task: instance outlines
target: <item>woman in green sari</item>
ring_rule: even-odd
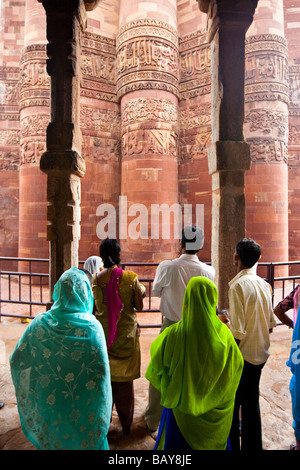
[[[174,450],[226,450],[231,425],[236,391],[238,386],[243,367],[243,358],[229,328],[215,315],[218,297],[216,285],[205,277],[194,277],[188,283],[185,294],[182,311],[182,319],[177,323],[166,328],[150,346],[151,358],[145,377],[161,392],[161,403],[164,408],[155,449]]]

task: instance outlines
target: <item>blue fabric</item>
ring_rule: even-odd
[[[22,428],[26,436],[39,450],[54,449],[78,450],[87,449],[108,449],[107,436],[111,416],[112,400],[109,365],[105,338],[102,326],[93,315],[93,297],[90,283],[84,272],[75,268],[71,268],[63,274],[55,285],[53,297],[54,303],[50,311],[38,315],[26,329],[10,358],[11,373],[14,385]]]
[[[173,410],[163,407],[158,434],[154,450],[157,450],[158,445],[162,436],[164,427],[165,425],[165,435],[164,450],[189,451],[193,450],[185,440],[181,433],[174,416]],[[227,441],[227,446],[226,450],[232,450],[229,437]]]
[[[294,431],[296,440],[300,442],[300,314],[299,316],[300,306],[299,308],[296,321],[293,332],[291,350],[289,359],[287,362],[287,366],[290,367],[292,374],[293,374],[290,383],[290,390],[292,402],[293,424]]]
[[[161,417],[158,435],[155,446],[154,450],[156,450],[158,444],[161,437],[164,426],[164,424],[166,428],[165,437],[164,450],[189,451],[193,450],[192,449],[185,440],[180,431],[176,422],[172,409],[168,409],[163,407],[162,415]]]

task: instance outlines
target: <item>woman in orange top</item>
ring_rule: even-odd
[[[137,274],[130,271],[124,271],[117,267],[120,263],[120,246],[117,240],[106,238],[100,245],[100,255],[104,264],[104,270],[93,275],[93,290],[96,309],[95,313],[96,317],[102,324],[106,338],[110,367],[113,397],[124,434],[128,434],[133,420],[134,402],[134,393],[133,380],[140,377],[140,350],[138,322],[135,310],[143,310],[144,286],[139,283]]]

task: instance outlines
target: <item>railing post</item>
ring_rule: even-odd
[[[274,281],[275,265],[271,262],[269,266],[270,266],[270,278],[269,282],[272,288],[272,306],[274,306],[274,289],[275,283]]]

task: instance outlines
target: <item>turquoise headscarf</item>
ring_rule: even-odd
[[[64,273],[55,285],[53,297],[54,304],[48,312],[40,314],[29,324],[10,357],[11,373],[16,393],[17,402],[22,428],[26,436],[38,450],[54,450],[58,449],[73,450],[91,450],[108,449],[107,434],[110,423],[112,407],[112,397],[109,365],[105,337],[101,324],[92,314],[94,301],[90,283],[84,272],[76,268],[71,268]]]
[[[189,281],[185,293],[182,311],[182,319],[177,323],[166,328],[150,346],[151,360],[147,369],[145,376],[161,393],[161,406],[172,409],[178,426],[184,438],[192,449],[222,450],[226,448],[227,440],[231,426],[236,390],[238,386],[243,367],[243,358],[233,337],[227,326],[221,322],[216,313],[216,308],[218,296],[215,284],[207,278],[201,277],[194,277]]]

